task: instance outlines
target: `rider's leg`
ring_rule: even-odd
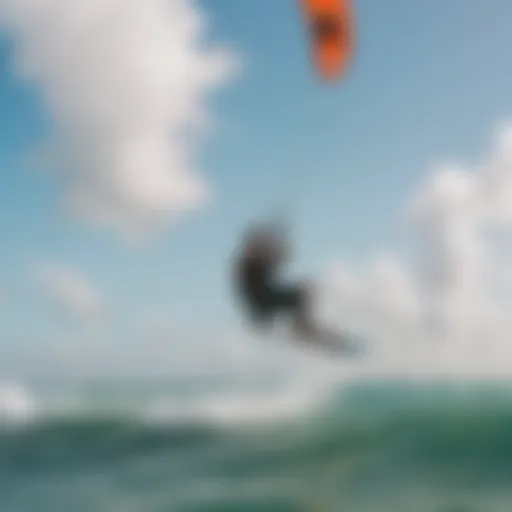
[[[313,327],[311,307],[311,297],[310,288],[305,282],[293,285],[284,285],[273,290],[274,301],[274,305],[276,309],[287,311],[292,313],[294,321],[293,327],[295,332],[299,337],[304,338],[310,337],[313,333]]]

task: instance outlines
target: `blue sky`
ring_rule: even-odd
[[[339,257],[356,263],[383,249],[400,249],[406,242],[400,215],[406,200],[431,168],[444,161],[477,162],[482,156],[494,128],[512,113],[512,68],[510,63],[512,4],[506,0],[439,0],[428,2],[359,0],[356,4],[358,28],[357,56],[347,76],[335,86],[320,85],[310,65],[301,20],[294,1],[241,2],[232,0],[201,1],[211,25],[209,39],[229,44],[244,64],[238,77],[211,97],[214,125],[212,133],[196,150],[201,175],[213,190],[213,200],[165,229],[154,244],[134,247],[105,231],[60,213],[61,179],[26,164],[26,154],[51,133],[54,125],[36,84],[27,84],[15,73],[13,46],[18,41],[6,31],[0,45],[0,222],[0,284],[6,296],[0,338],[4,350],[20,339],[36,343],[60,330],[61,316],[48,314],[47,305],[34,284],[33,268],[45,261],[62,262],[80,267],[101,289],[116,317],[115,343],[120,343],[146,308],[168,311],[169,319],[183,335],[215,332],[230,325],[236,315],[230,296],[229,261],[240,227],[270,211],[294,168],[305,170],[305,184],[299,189],[293,228],[297,251],[296,271],[313,273]]]

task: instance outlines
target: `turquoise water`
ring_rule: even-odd
[[[265,398],[240,395],[236,407],[221,407],[220,398],[204,397],[185,413],[177,404],[189,404],[196,390],[173,392],[170,387],[159,393],[168,400],[155,409],[168,414],[149,414],[149,401],[156,391],[148,389],[129,405],[133,392],[108,396],[105,390],[90,393],[72,408],[68,397],[52,409],[21,424],[6,424],[0,435],[0,511],[6,511],[218,511],[385,511],[487,512],[512,510],[512,392],[506,389],[421,387],[372,383],[338,391],[318,407],[272,418],[272,413],[263,421],[234,421],[242,403],[250,414],[265,403]]]

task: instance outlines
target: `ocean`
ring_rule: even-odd
[[[59,387],[32,392],[14,385],[4,385],[0,394],[0,512],[105,512],[222,511],[459,512],[510,512],[512,508],[512,389],[497,385],[441,384],[375,381],[346,384],[320,397],[274,385],[256,385],[234,391],[227,385],[172,383]]]

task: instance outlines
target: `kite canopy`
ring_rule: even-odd
[[[323,79],[330,81],[335,80],[345,72],[353,52],[354,25],[351,6],[351,0],[300,0],[306,20],[311,39],[313,59],[317,70]]]

